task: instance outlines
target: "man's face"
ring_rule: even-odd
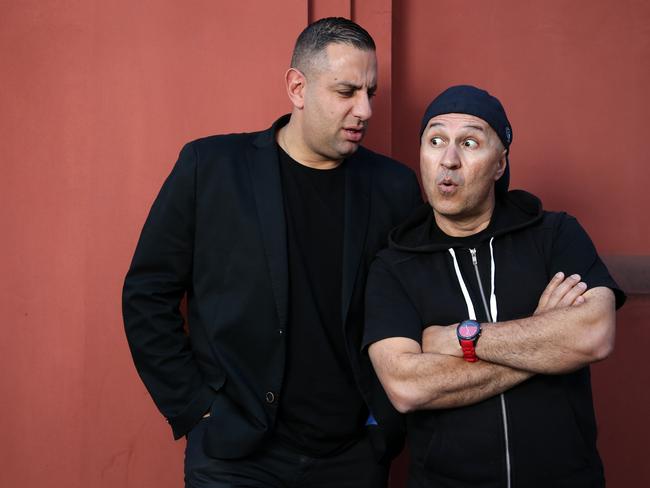
[[[306,77],[302,118],[302,134],[305,144],[313,154],[314,159],[338,161],[354,153],[364,137],[368,121],[372,115],[371,100],[376,89],[377,67],[375,51],[361,50],[349,45],[335,43],[327,46],[324,54],[315,60]]]
[[[474,116],[463,114],[445,114],[434,117],[430,120],[422,136],[420,150],[420,161],[422,181],[429,202],[433,208],[436,220],[451,223],[468,223],[486,216],[490,218],[494,200],[494,183],[503,173],[506,163],[505,150],[494,130],[483,120]]]

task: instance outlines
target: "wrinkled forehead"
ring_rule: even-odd
[[[370,71],[375,75],[377,70],[377,62],[375,50],[357,48],[349,43],[332,42],[316,55],[312,57],[310,64],[311,69],[319,74],[327,73],[336,75],[341,72],[365,72]]]

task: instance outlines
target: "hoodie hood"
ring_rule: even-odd
[[[535,196],[522,190],[512,190],[505,194],[496,194],[495,208],[490,223],[487,228],[476,234],[462,238],[448,236],[439,229],[435,220],[432,207],[427,203],[418,208],[404,223],[391,231],[389,238],[389,247],[396,250],[420,253],[429,253],[456,247],[465,247],[469,244],[476,245],[486,240],[530,226],[539,221],[543,215],[542,202]]]

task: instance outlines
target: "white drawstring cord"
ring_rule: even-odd
[[[469,319],[476,320],[476,316],[475,311],[468,292],[467,288],[461,275],[456,256],[453,247],[448,249],[453,259],[454,267],[459,284],[466,303]]]
[[[491,316],[492,322],[497,322],[497,305],[495,289],[495,265],[493,247],[493,243],[494,237],[492,237],[489,242],[491,261],[491,281],[490,304]]]
[[[491,262],[490,263],[490,272],[491,286],[489,303],[490,305],[490,313],[491,317],[487,318],[492,322],[496,322],[498,313],[495,286],[495,266],[493,246],[493,242],[494,238],[491,238],[489,242]],[[452,257],[456,274],[463,296],[465,300],[469,318],[472,320],[476,320],[475,310],[465,283],[461,274],[455,252],[453,248],[449,248],[448,250]]]

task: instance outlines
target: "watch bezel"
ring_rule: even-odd
[[[470,319],[466,319],[468,320],[464,320],[458,324],[456,331],[457,336],[459,340],[474,340],[480,336],[481,332],[481,325],[478,321]],[[476,328],[476,332],[470,336],[466,336],[461,334],[461,329],[464,325],[468,325],[470,324]]]

